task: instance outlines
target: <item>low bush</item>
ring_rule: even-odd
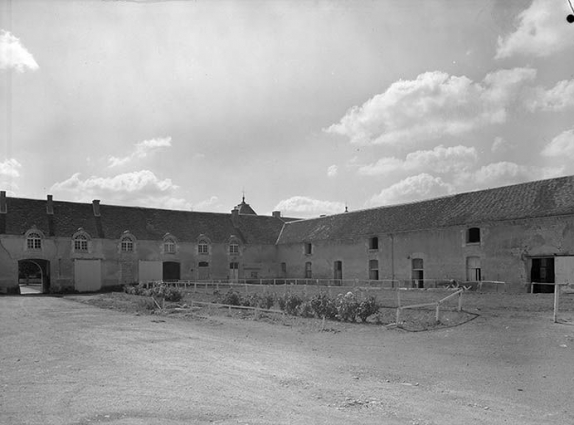
[[[298,305],[296,309],[297,315],[298,315],[305,318],[310,318],[315,316],[314,311],[310,301],[304,301]]]
[[[311,306],[314,312],[317,317],[331,320],[336,318],[337,314],[337,309],[335,304],[331,298],[325,293],[320,293],[320,294],[313,296],[310,301]]]
[[[220,302],[223,304],[229,305],[238,306],[242,305],[242,301],[241,296],[237,292],[233,290],[229,290],[223,297]]]
[[[355,322],[358,310],[359,304],[355,296],[352,292],[348,292],[346,295],[339,294],[336,300],[337,318],[342,321],[346,321]]]
[[[297,295],[289,292],[278,298],[278,300],[280,309],[284,311],[288,314],[296,316],[298,312],[299,305],[303,303],[303,299]]]
[[[367,318],[379,312],[380,304],[376,300],[375,296],[371,296],[366,300],[360,302],[358,306],[356,315],[360,318],[362,322],[366,322]]]

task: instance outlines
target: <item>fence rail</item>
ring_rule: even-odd
[[[415,309],[425,307],[435,307],[435,320],[437,323],[440,322],[440,311],[442,303],[458,295],[458,303],[457,310],[458,312],[462,311],[462,295],[465,289],[460,289],[455,292],[435,302],[410,305],[406,306],[401,306],[399,298],[399,305],[396,311],[396,325],[399,326],[401,325],[401,314],[403,310],[408,309]]]

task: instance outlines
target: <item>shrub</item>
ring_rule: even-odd
[[[322,318],[331,319],[335,319],[337,315],[337,309],[335,304],[332,299],[328,297],[327,293],[323,293],[313,296],[310,302],[313,310],[317,317]]]
[[[267,309],[271,309],[275,302],[275,298],[273,294],[268,293],[264,293],[259,300],[259,308]]]
[[[298,305],[297,309],[297,315],[307,318],[314,317],[314,311],[313,309],[310,301],[305,301]]]
[[[221,301],[223,305],[224,304],[238,306],[242,305],[242,300],[240,295],[236,291],[230,290],[223,296],[223,297]]]
[[[297,315],[297,309],[299,305],[303,302],[302,298],[295,294],[289,292],[279,298],[279,302],[280,308],[288,314],[293,315]]]
[[[357,315],[361,320],[362,322],[366,322],[367,318],[372,315],[378,313],[380,306],[379,304],[373,296],[371,296],[367,299],[359,303],[357,311]]]
[[[342,321],[348,321],[355,322],[359,304],[355,296],[352,292],[349,292],[343,296],[342,294],[339,294],[336,301],[337,313],[337,318]]]

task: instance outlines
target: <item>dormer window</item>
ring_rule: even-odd
[[[473,228],[469,228],[467,231],[467,235],[466,242],[470,244],[475,243],[480,243],[481,241],[481,235],[480,228],[474,227]]]
[[[198,254],[202,254],[205,255],[209,253],[209,245],[207,241],[203,239],[198,242]]]
[[[126,230],[120,240],[120,251],[123,252],[134,252],[135,250],[135,238],[127,231]]]
[[[89,252],[89,242],[90,238],[88,234],[82,229],[84,228],[79,228],[77,232],[72,236],[73,244],[73,252]]]
[[[176,252],[176,241],[174,237],[168,234],[167,233],[164,237],[163,244],[163,250],[164,254],[175,254]]]
[[[238,255],[239,253],[239,246],[237,242],[236,241],[232,241],[229,245],[229,253],[232,255]]]
[[[28,250],[38,250],[42,249],[42,238],[39,232],[29,232],[26,239],[27,246],[26,244]]]

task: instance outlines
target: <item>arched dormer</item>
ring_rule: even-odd
[[[91,237],[83,228],[79,228],[72,236],[72,251],[76,253],[86,253],[90,252],[91,242]]]
[[[233,256],[237,256],[240,255],[240,242],[238,238],[234,235],[231,235],[229,241],[229,246],[228,251],[229,255]]]
[[[43,242],[45,237],[42,231],[38,229],[34,224],[25,234],[25,244],[24,249],[27,251],[41,251],[43,247]]]
[[[163,254],[175,254],[177,251],[177,238],[170,234],[171,233],[167,233],[163,236],[163,240],[162,249]]]
[[[206,236],[202,234],[198,237],[197,242],[197,251],[198,255],[209,255],[211,251],[211,240]]]
[[[136,243],[137,241],[135,237],[130,231],[126,230],[122,234],[120,238],[119,247],[120,252],[123,253],[131,253],[136,251]]]

